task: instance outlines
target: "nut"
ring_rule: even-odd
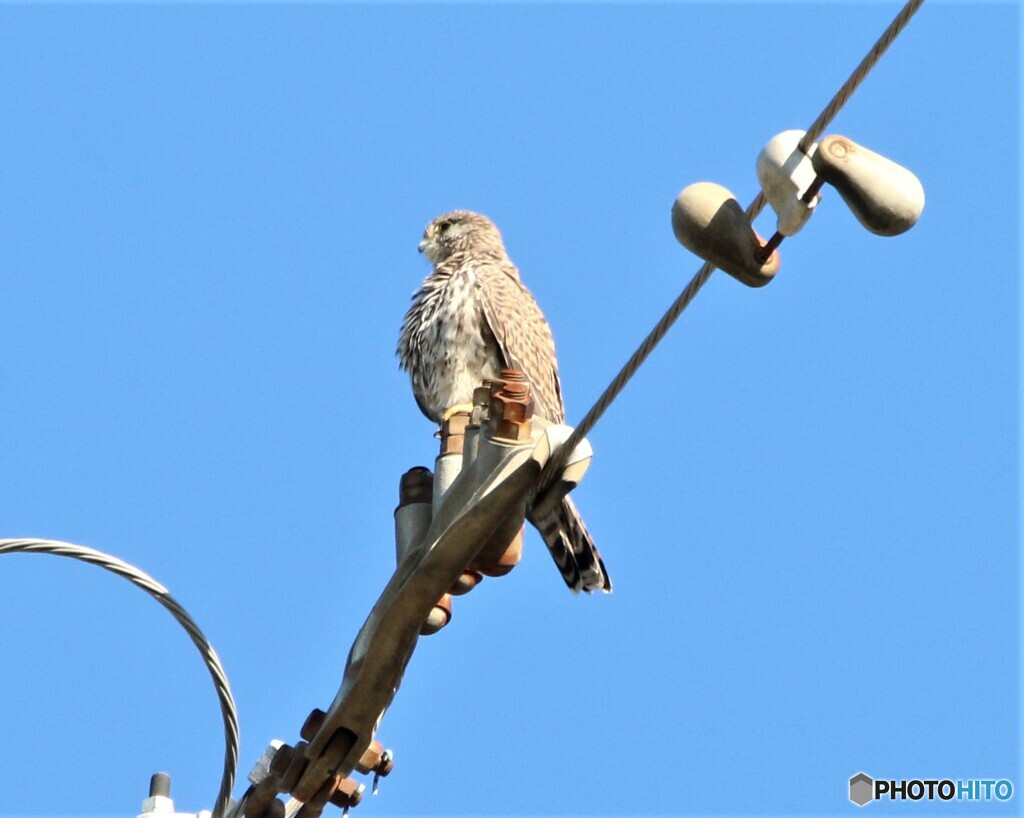
[[[381,761],[384,751],[383,745],[379,741],[373,740],[364,752],[355,768],[359,772],[365,774],[374,770]]]
[[[470,424],[471,417],[469,413],[463,412],[457,412],[443,422],[440,431],[440,454],[461,454],[464,447],[464,439],[466,428]]]
[[[528,384],[518,383],[507,383],[496,393],[492,394],[490,404],[489,430],[492,437],[515,442],[519,442],[530,439],[532,430],[531,423],[534,408]]]
[[[357,806],[361,801],[365,790],[365,786],[350,778],[342,778],[338,780],[336,789],[330,797],[329,802],[335,806],[343,808]]]

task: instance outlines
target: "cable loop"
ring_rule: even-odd
[[[86,547],[65,542],[40,539],[0,539],[0,555],[14,553],[41,553],[71,558],[102,568],[123,578],[145,591],[170,612],[177,622],[183,627],[202,656],[216,689],[224,726],[225,752],[221,784],[212,818],[223,818],[229,805],[238,761],[239,730],[236,708],[224,669],[214,649],[196,623],[164,586],[141,570],[111,555]]]

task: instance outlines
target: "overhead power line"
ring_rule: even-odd
[[[586,437],[636,372],[661,341],[707,281],[716,268],[711,262],[705,262],[572,432],[565,444],[547,463],[538,477],[534,492],[539,495],[550,486],[564,467],[572,451]],[[921,6],[925,0],[909,0],[904,6],[809,128],[799,144],[800,149],[805,152],[831,122]],[[753,221],[765,207],[766,199],[762,191],[754,199],[745,212],[748,220]]]
[[[549,439],[547,451],[554,451],[536,477],[529,469],[532,450],[528,443],[507,451],[492,445],[506,460],[495,460],[446,498],[439,511],[430,512],[430,501],[409,499],[409,504],[425,506],[427,517],[418,538],[424,555],[418,562],[407,559],[399,567],[353,646],[361,651],[354,669],[351,655],[344,678],[367,677],[366,685],[344,683],[328,713],[314,710],[300,734],[307,740],[294,748],[278,743],[259,782],[249,789],[234,810],[257,816],[286,814],[276,795],[287,791],[304,803],[304,813],[318,816],[327,803],[357,804],[362,791],[341,791],[350,771],[376,769],[379,776],[390,757],[367,746],[396,690],[415,643],[415,633],[406,626],[423,624],[416,617],[445,592],[433,586],[468,565],[462,554],[476,553],[514,505],[521,504],[517,525],[521,525],[523,496],[544,503],[543,496],[573,460],[577,481],[589,460],[589,448],[576,458],[582,442],[717,268],[712,262],[705,262],[572,432],[565,427],[565,444]],[[223,774],[212,818],[223,818],[228,812],[238,756],[238,719],[226,674],[212,646],[192,618],[159,582],[135,567],[103,552],[69,543],[42,539],[0,539],[0,553],[44,553],[76,559],[109,570],[147,592],[174,616],[200,652],[216,688],[224,725],[225,750]],[[909,0],[801,138],[797,147],[806,154],[925,1]],[[762,191],[743,212],[744,225],[758,216],[767,201]],[[397,650],[396,634],[405,636],[404,650]],[[354,713],[359,716],[359,730],[349,730]]]

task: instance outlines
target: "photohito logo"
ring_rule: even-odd
[[[1013,796],[1013,783],[1006,779],[974,779],[970,780],[930,779],[897,780],[873,779],[864,772],[860,772],[849,779],[849,800],[862,807],[874,800],[880,800],[886,797],[890,800],[905,800],[918,801],[923,799],[949,801],[1007,801]]]

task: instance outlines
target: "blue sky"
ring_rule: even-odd
[[[222,656],[238,703],[242,728],[241,779],[272,737],[294,742],[307,711],[333,699],[351,641],[393,569],[392,514],[402,471],[432,462],[436,445],[392,356],[399,322],[427,266],[415,249],[425,222],[455,206],[490,214],[556,332],[570,423],[579,419],[700,264],[672,236],[668,210],[679,189],[700,179],[720,182],[745,204],[756,194],[755,155],[775,132],[807,127],[899,8],[898,3],[627,4],[623,5],[0,5],[0,535],[65,539],[111,552],[153,574],[191,611]],[[590,436],[597,456],[575,495],[617,585],[611,597],[572,598],[533,533],[520,568],[457,601],[451,627],[421,643],[378,736],[396,751],[398,769],[356,815],[851,814],[846,780],[861,769],[877,777],[1012,778],[1020,789],[1018,371],[1020,8],[1013,3],[927,4],[830,128],[905,164],[922,178],[928,202],[918,227],[889,240],[866,233],[831,190],[802,234],[785,242],[777,280],[755,291],[718,272]],[[3,814],[135,814],[153,771],[170,772],[178,810],[212,808],[223,749],[215,697],[195,649],[166,613],[129,584],[84,565],[41,555],[0,560]],[[871,804],[874,813],[1014,814],[1021,795],[1007,805]]]

